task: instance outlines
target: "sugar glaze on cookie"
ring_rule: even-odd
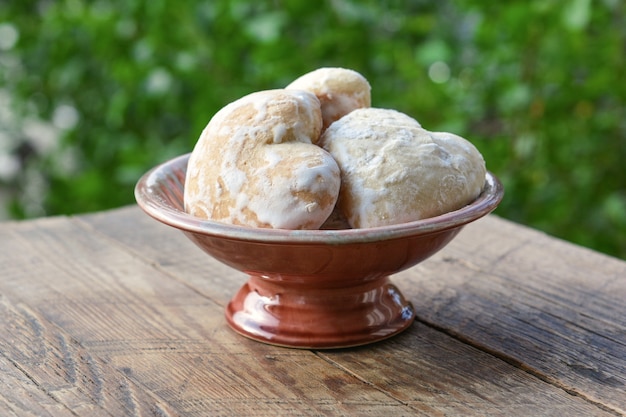
[[[338,202],[338,207],[352,228],[363,228],[402,223],[431,217],[461,208],[479,195],[484,185],[486,169],[482,156],[470,142],[458,136],[448,133],[434,133],[423,129],[417,121],[398,111],[387,109],[368,108],[355,110],[332,124],[323,134],[320,143],[335,159],[340,167],[342,185]]]
[[[226,106],[215,114],[202,133],[189,159],[184,197],[186,211],[195,216],[228,223],[256,227],[295,229],[318,229],[330,214],[338,197],[340,182],[339,168],[330,154],[314,144],[318,140],[322,126],[320,102],[311,92],[279,89],[252,93]]]

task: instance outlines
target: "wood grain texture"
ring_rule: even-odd
[[[68,415],[79,416],[123,415],[172,416],[178,415],[161,400],[147,393],[121,372],[94,356],[69,335],[34,310],[21,303],[14,305],[3,295],[0,299],[0,334],[5,335],[0,341],[0,363],[3,369],[0,411],[4,406],[5,415],[62,416]]]
[[[228,329],[222,314],[225,304],[247,278],[205,255],[177,231],[162,225],[132,207],[75,218],[54,218],[0,226],[0,415],[187,415],[191,416],[344,415],[370,416],[413,415],[617,415],[624,414],[625,309],[622,303],[626,263],[576,247],[491,216],[467,228],[444,251],[417,267],[396,276],[394,281],[418,308],[419,320],[406,332],[387,341],[361,348],[330,351],[310,351],[279,348],[247,340]]]
[[[626,413],[626,263],[559,240],[491,216],[479,228],[469,229],[466,235],[450,245],[442,254],[419,266],[406,277],[397,277],[411,282],[405,294],[414,301],[421,320],[498,356],[571,393],[620,413]]]

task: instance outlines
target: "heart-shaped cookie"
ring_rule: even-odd
[[[185,210],[194,216],[233,224],[257,227],[295,229],[318,229],[331,213],[338,197],[340,182],[339,168],[330,154],[314,143],[318,140],[322,127],[321,106],[315,95],[307,91],[278,89],[256,92],[243,97],[222,108],[210,121],[202,133],[189,159],[184,192]]]
[[[341,190],[337,206],[353,228],[366,228],[407,222],[435,216],[458,209],[474,200],[480,193],[484,185],[486,170],[482,155],[469,141],[450,133],[434,133],[423,129],[417,121],[407,115],[391,109],[366,108],[355,110],[330,125],[320,138],[320,143],[335,159],[341,169]]]

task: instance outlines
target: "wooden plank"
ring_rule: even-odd
[[[241,415],[258,416],[331,414],[381,416],[412,413],[411,408],[308,351],[287,350],[243,339],[225,326],[221,307],[147,261],[127,252],[119,245],[113,245],[111,239],[96,235],[76,222],[60,218],[24,223],[0,229],[0,292],[20,306],[16,309],[5,308],[12,319],[3,323],[7,328],[0,332],[3,345],[11,360],[29,373],[46,392],[53,393],[56,400],[77,415],[88,415],[97,408],[111,410],[111,415],[156,415],[154,404],[168,405],[157,409],[162,415],[173,414],[162,410],[173,409],[184,415]],[[342,382],[341,393],[327,384]],[[99,406],[102,398],[118,401]]]
[[[409,272],[397,276],[399,286],[405,288],[405,295],[414,301],[419,319],[486,351],[492,352],[507,361],[566,391],[618,413],[626,414],[626,283],[626,263],[622,261],[559,240],[492,216],[476,225],[471,225],[441,253]]]
[[[140,212],[137,207],[126,207],[116,210],[80,216],[76,220],[92,227],[95,233],[113,238],[116,244],[125,246],[127,251],[131,251],[144,258],[151,260],[160,268],[171,273],[172,277],[181,281],[184,285],[188,285],[196,291],[218,304],[224,306],[241,286],[247,281],[246,274],[240,273],[210,257],[189,240],[182,232],[165,225]]]
[[[417,321],[411,330],[382,344],[360,349],[319,353],[324,357],[417,410],[422,415],[450,416],[487,415],[516,416],[596,416],[612,414],[580,398],[570,395],[558,387],[544,382],[504,361],[498,360],[488,353],[456,340],[452,342],[442,333]]]
[[[4,296],[0,296],[0,335],[0,366],[2,386],[0,393],[0,410],[4,409],[1,415],[38,416],[117,416],[121,415],[136,416],[176,416],[175,412],[161,401],[147,394],[124,374],[110,367],[106,362],[94,357],[67,334],[25,304],[13,304]]]
[[[487,369],[498,369],[505,364],[490,354],[505,358],[519,369],[506,365],[500,370],[501,374],[493,373],[492,378],[502,376],[502,380],[509,380],[510,375],[521,378],[519,384],[528,388],[526,395],[495,382],[491,387],[480,385],[493,398],[491,411],[496,412],[506,409],[513,413],[525,409],[519,404],[534,404],[536,411],[542,410],[546,413],[548,403],[558,403],[555,398],[563,398],[563,407],[567,407],[572,398],[564,389],[564,384],[556,377],[547,378],[543,373],[536,375],[549,384],[539,383],[533,378],[526,380],[517,374],[523,375],[528,378],[528,364],[523,356],[516,361],[510,360],[506,349],[516,349],[505,344],[500,352],[471,338],[471,333],[467,336],[430,318],[428,311],[431,306],[445,314],[445,308],[437,297],[426,299],[418,289],[434,280],[439,291],[459,293],[455,286],[464,277],[479,274],[471,262],[465,260],[467,251],[476,251],[475,246],[470,244],[478,236],[483,236],[484,221],[480,226],[471,226],[476,230],[462,233],[452,251],[445,250],[423,266],[398,275],[394,281],[413,299],[425,321],[462,341],[471,340],[474,345],[488,352],[486,360],[483,356],[484,352],[475,351],[467,352],[467,346],[460,344],[451,348],[448,338],[438,341],[432,331],[428,331],[426,341],[454,358],[458,355],[466,360],[466,366],[494,361]],[[139,256],[149,259],[160,259],[158,265],[221,304],[225,303],[243,281],[234,271],[225,270],[194,247],[181,233],[162,225],[133,209],[122,209],[112,213],[99,214],[80,218],[99,232],[104,233],[122,243]],[[330,356],[326,353],[319,353],[322,357],[351,372],[356,362],[367,361],[371,373],[363,376],[364,367],[359,367],[354,371],[365,381],[388,393],[386,383],[375,375],[404,371],[404,383],[417,375],[452,375],[442,385],[447,387],[446,395],[464,413],[469,412],[466,406],[461,406],[460,398],[465,398],[468,404],[478,404],[481,400],[468,394],[465,385],[454,381],[466,381],[477,371],[474,366],[469,369],[444,366],[450,358],[441,357],[427,365],[416,365],[409,347],[396,350],[395,339],[381,344],[386,353],[385,359],[381,360],[379,354],[373,353],[365,347],[352,357],[345,350],[339,355]],[[423,404],[433,404],[437,402],[433,397],[416,397],[409,394],[414,385],[408,384],[404,397],[390,391],[391,395],[424,412]],[[586,410],[588,415],[596,415],[604,405],[601,401],[583,396],[582,406],[577,400],[570,404],[578,412],[586,406],[585,401],[589,401],[599,407],[591,406],[591,410]],[[507,233],[502,244],[494,246],[506,252],[520,244],[513,233]],[[202,270],[217,270],[235,279],[203,275]],[[163,257],[163,253],[168,253],[170,247],[181,248],[178,258]],[[514,302],[509,290],[508,294],[498,294],[502,302],[508,305]],[[432,265],[457,266],[449,275]],[[424,330],[417,324],[406,333],[420,336]],[[141,234],[132,233],[132,223],[143,229]],[[583,394],[586,381],[575,380]],[[437,413],[446,408],[443,404],[438,410],[432,405],[429,412]],[[487,265],[494,261],[485,257],[477,260]],[[397,355],[396,361],[390,363],[388,358],[390,354]],[[496,234],[495,230],[488,227],[492,240]],[[486,395],[478,389],[475,396]],[[493,222],[499,223],[499,219],[494,218]],[[490,217],[486,222],[493,223]]]
[[[43,417],[56,416],[63,417],[72,415],[70,410],[50,396],[35,382],[19,366],[7,357],[3,349],[0,353],[0,415],[5,416],[24,416]]]

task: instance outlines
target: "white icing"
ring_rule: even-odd
[[[278,123],[276,124],[275,124],[272,130],[273,134],[273,143],[278,144],[276,143],[281,143],[287,132],[287,127],[282,123]]]
[[[224,183],[227,190],[231,196],[239,195],[242,189],[248,180],[247,174],[243,171],[233,166],[234,167],[228,167],[223,169],[221,177]]]
[[[304,163],[296,166],[289,177],[272,175],[272,162],[279,161],[278,152],[270,149],[277,145],[271,145],[266,152],[266,161],[271,160],[269,164],[260,169],[255,175],[259,178],[271,178],[271,181],[257,183],[256,187],[259,191],[255,197],[250,199],[248,208],[256,214],[260,222],[266,223],[275,228],[297,228],[302,224],[303,218],[316,219],[319,225],[329,216],[334,204],[323,207],[316,201],[301,200],[297,196],[297,192],[303,192],[324,195],[325,193],[334,194],[338,193],[339,184],[334,177],[339,175],[339,170],[331,156],[326,154],[319,163],[312,165]],[[322,150],[318,149],[311,153],[311,159],[316,158]],[[329,190],[329,185],[334,182],[338,185],[335,190]]]
[[[259,100],[257,101],[253,101],[253,104],[256,111],[256,113],[253,124],[260,124],[267,116],[267,112],[268,110],[267,105],[267,101],[263,101]]]
[[[264,153],[264,158],[267,163],[267,167],[271,169],[275,168],[283,159],[282,155],[274,150],[273,147],[267,147]]]

